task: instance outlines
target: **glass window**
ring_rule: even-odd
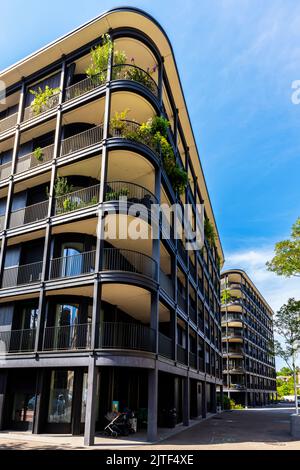
[[[51,377],[50,392],[48,414],[48,423],[71,423],[73,393],[74,373],[73,371],[63,370],[52,371]]]
[[[82,273],[82,269],[83,257],[82,259],[83,243],[70,243],[62,245],[62,254],[63,260],[61,264],[61,276],[74,276],[78,275]]]
[[[35,395],[18,392],[20,393],[15,393],[14,400],[12,417],[12,421],[17,422],[22,422],[33,423],[34,416],[35,402]]]
[[[83,378],[82,400],[81,411],[81,423],[83,423],[85,422],[86,410],[87,397],[88,389],[88,373],[84,373]]]

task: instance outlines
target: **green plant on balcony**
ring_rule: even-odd
[[[150,89],[152,89],[153,85],[153,80],[151,76],[156,70],[156,66],[155,66],[150,70],[148,66],[147,71],[145,71],[135,65],[135,61],[132,57],[131,62],[132,66],[129,66],[125,72],[124,77],[125,79],[135,81],[141,84]]]
[[[115,132],[113,133],[119,135],[123,137],[127,127],[126,117],[127,118],[128,113],[131,109],[127,108],[126,109],[120,112],[116,111],[113,117],[111,118],[110,123],[110,129]]]
[[[33,152],[33,156],[35,157],[38,162],[42,162],[43,161],[43,157],[44,155],[43,151],[41,147],[37,147]]]
[[[101,83],[106,80],[107,72],[108,62],[113,50],[113,43],[108,33],[101,35],[102,44],[95,47],[91,49],[91,62],[90,66],[86,70],[87,76],[93,80],[97,80]],[[118,65],[122,65],[126,63],[126,55],[124,52],[115,50],[113,53],[114,64]]]
[[[205,237],[211,247],[215,245],[216,235],[214,227],[210,221],[208,220],[210,219],[205,219],[204,224],[204,231]]]
[[[233,300],[233,296],[231,295],[230,290],[226,288],[226,289],[223,290],[221,294],[221,304],[224,305],[228,304],[229,303]]]
[[[161,153],[164,168],[169,178],[174,191],[180,194],[184,192],[188,183],[188,177],[187,173],[176,161],[175,155],[171,144],[168,142],[167,137],[168,129],[170,125],[169,121],[163,117],[157,116],[151,118],[146,122],[137,127],[133,130],[132,128],[128,129],[127,123],[124,120],[127,116],[129,110],[127,109],[121,113],[116,113],[114,118],[112,118],[111,123],[112,129],[117,129],[121,136],[130,140],[144,143],[148,145]]]
[[[29,91],[34,97],[34,99],[31,104],[31,108],[33,112],[33,114],[37,116],[47,109],[50,109],[49,103],[52,97],[60,92],[60,88],[51,88],[47,84],[43,90],[40,86],[37,90],[29,90]]]
[[[55,196],[58,197],[63,196],[67,194],[72,192],[74,189],[73,185],[71,184],[69,184],[67,177],[62,177],[58,176],[55,182],[54,187]]]
[[[127,197],[129,194],[129,189],[125,187],[123,188],[122,188],[117,191],[108,191],[106,194],[106,201],[114,201],[118,200],[122,197]]]

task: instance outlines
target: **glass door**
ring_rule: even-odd
[[[48,410],[47,425],[49,431],[66,433],[70,433],[71,429],[72,415],[73,389],[74,385],[74,371],[66,370],[54,370],[51,372],[50,385],[50,390]]]
[[[71,349],[76,348],[78,337],[79,310],[79,304],[60,304],[56,306],[55,327],[54,343],[55,349]]]
[[[62,254],[61,273],[61,277],[67,277],[79,275],[82,273],[83,261],[82,253],[83,251],[83,243],[66,243],[62,245]]]

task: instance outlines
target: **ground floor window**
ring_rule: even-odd
[[[64,423],[68,424],[71,423],[72,413],[73,388],[74,380],[74,371],[62,370],[56,370],[51,372],[50,393],[48,413],[48,423]]]
[[[13,410],[12,417],[12,421],[16,423],[33,423],[34,415],[35,399],[35,395],[30,394],[26,393],[18,392],[14,396]]]

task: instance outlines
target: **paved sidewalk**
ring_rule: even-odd
[[[296,441],[289,435],[289,422],[290,416],[295,410],[291,408],[260,408],[256,409],[228,411],[204,421],[193,421],[191,427],[187,428],[180,426],[172,430],[168,429],[160,430],[160,442],[153,444],[146,444],[146,433],[139,433],[126,439],[112,439],[101,437],[96,437],[96,444],[92,449],[154,450],[180,450],[184,449],[197,450],[240,450],[244,449],[251,450],[300,450],[300,441]],[[82,437],[54,435],[34,435],[26,433],[7,432],[0,434],[0,449],[36,449],[40,450],[49,449],[91,449],[84,447]]]

